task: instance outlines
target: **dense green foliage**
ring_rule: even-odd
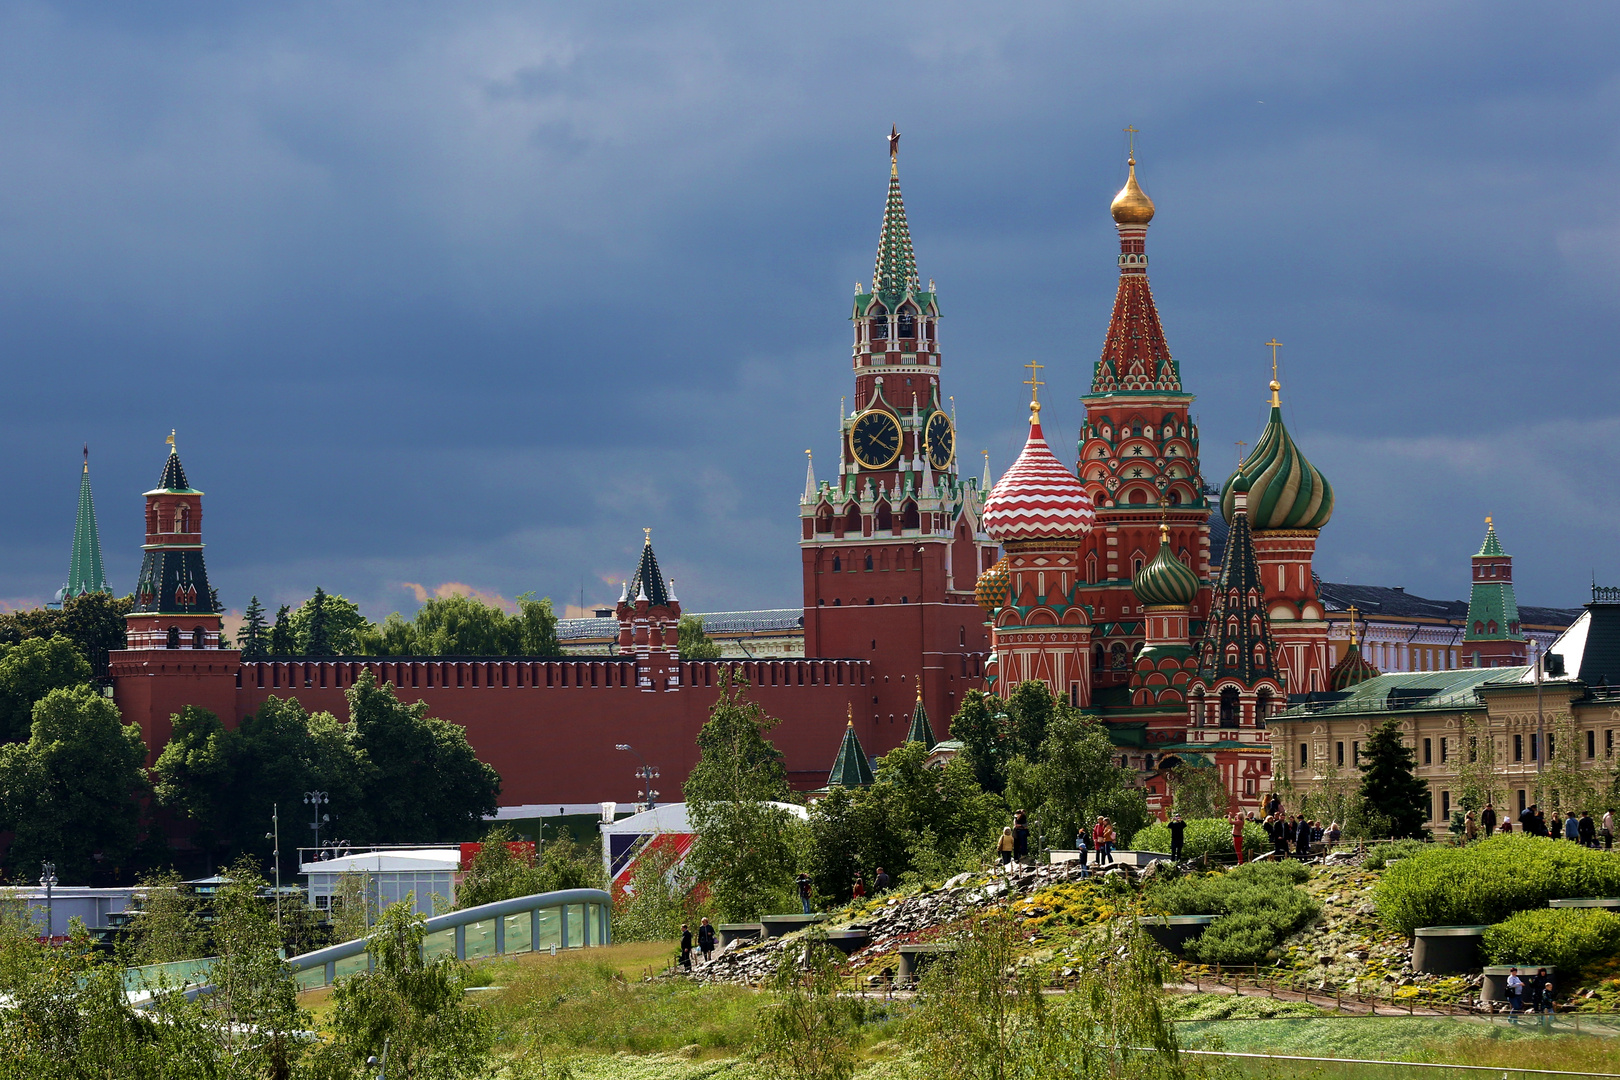
[[[52,690],[70,688],[88,684],[91,678],[91,667],[75,644],[65,636],[58,634],[53,636],[29,638],[13,645],[0,645],[0,742],[22,741],[30,737],[34,705]]]
[[[864,1002],[859,998],[843,993],[842,954],[812,935],[803,950],[784,950],[767,984],[774,1002],[759,1014],[755,1043],[756,1058],[768,1080],[850,1080],[855,1070]]]
[[[461,727],[427,715],[424,703],[402,704],[389,683],[379,686],[367,671],[345,692],[350,714],[347,724],[326,713],[310,713],[296,700],[271,698],[230,732],[209,712],[189,707],[173,717],[174,733],[154,767],[158,800],[199,824],[199,842],[232,858],[247,852],[268,860],[272,846],[265,836],[274,804],[279,803],[285,831],[293,821],[302,791],[328,791],[333,824],[326,835],[347,835],[375,842],[432,842],[462,839],[482,832],[484,816],[494,812],[500,781],[494,770],[476,758]]]
[[[723,653],[720,646],[705,633],[702,617],[695,615],[681,615],[678,626],[678,651],[682,660],[712,660],[719,659]]]
[[[699,760],[683,785],[689,820],[697,836],[689,856],[692,873],[709,886],[718,913],[727,921],[739,921],[787,909],[796,865],[797,841],[804,827],[792,813],[772,803],[786,800],[789,794],[782,756],[765,736],[777,723],[758,703],[744,699],[745,680],[730,668],[722,673],[718,698],[698,736]]]
[[[1009,764],[1018,757],[1038,762],[1049,724],[1060,707],[1067,709],[1066,704],[1055,700],[1042,682],[1027,681],[1013,688],[1007,700],[978,691],[969,691],[950,726],[951,737],[964,743],[962,755],[973,767],[982,787],[999,794],[1007,784]]]
[[[1406,839],[1372,845],[1363,863],[1363,869],[1374,870],[1382,870],[1390,863],[1429,850],[1429,843],[1421,840]]]
[[[1206,1059],[1180,1056],[1177,1035],[1162,1011],[1162,973],[1157,954],[1134,924],[1126,923],[1120,933],[1105,932],[1095,962],[1087,962],[1069,994],[1046,996],[1035,970],[1018,964],[1022,941],[1017,921],[1002,913],[991,913],[952,939],[956,954],[925,969],[917,1008],[906,1026],[919,1076],[944,1080],[1009,1080],[1027,1078],[1179,1080],[1209,1075]]]
[[[456,888],[456,908],[465,908],[507,899],[566,889],[603,887],[601,863],[595,852],[583,850],[568,835],[549,841],[537,854],[532,844],[516,842],[510,828],[497,827],[484,836],[481,846]]]
[[[1564,841],[1555,841],[1518,833],[1494,837],[1462,847],[1434,845],[1389,867],[1375,888],[1375,900],[1380,917],[1393,928],[1409,934],[1417,927],[1436,925],[1475,925],[1496,923],[1519,911],[1543,907],[1551,899],[1620,895],[1620,858]]]
[[[1360,794],[1371,836],[1421,837],[1430,811],[1428,782],[1415,776],[1415,751],[1403,744],[1399,722],[1392,716],[1370,734],[1361,753],[1360,763],[1362,772]]]
[[[1229,820],[1221,818],[1186,819],[1183,858],[1189,860],[1208,856],[1216,858],[1231,858],[1235,856],[1232,825]],[[1170,852],[1170,835],[1167,823],[1155,822],[1136,832],[1129,842],[1128,849],[1165,853]],[[1246,820],[1243,832],[1246,857],[1270,850],[1271,843],[1260,823]]]
[[[869,891],[878,867],[883,867],[895,883],[938,881],[960,870],[979,868],[989,856],[1008,812],[1000,797],[979,789],[970,764],[958,758],[941,767],[925,767],[927,751],[920,742],[905,742],[878,761],[874,785],[853,790],[837,787],[810,807],[805,868],[812,878],[817,896],[839,902],[849,899],[856,870],[863,873]]]
[[[0,746],[0,825],[16,832],[6,857],[9,864],[32,877],[43,860],[55,861],[60,881],[85,882],[97,869],[117,870],[133,854],[138,836],[139,802],[148,789],[144,766],[146,749],[136,725],[123,725],[116,705],[87,685],[51,691],[35,705],[29,741]]]
[[[1176,915],[1211,914],[1223,916],[1185,947],[1188,958],[1207,964],[1259,964],[1289,935],[1301,929],[1320,915],[1322,907],[1298,886],[1310,876],[1305,867],[1295,862],[1249,863],[1230,871],[1206,875],[1192,875],[1149,886],[1145,896],[1149,910]]]
[[[61,609],[35,608],[0,614],[0,644],[13,645],[35,638],[48,639],[57,635],[66,637],[89,664],[93,675],[98,678],[106,676],[108,651],[125,647],[125,616],[133,609],[133,597],[118,598],[102,593],[88,593],[66,601]]]
[[[1562,909],[1540,908],[1519,912],[1489,928],[1484,935],[1483,946],[1487,958],[1494,964],[1554,965],[1567,976],[1585,963],[1620,955],[1620,914],[1602,909]]]
[[[365,624],[357,628],[351,650],[359,654],[398,656],[504,656],[547,657],[563,655],[557,636],[557,621],[549,598],[535,599],[532,593],[524,593],[517,598],[517,612],[510,614],[500,608],[460,594],[428,599],[411,620],[403,619],[396,611],[380,624]]]
[[[365,1066],[371,1056],[385,1062],[386,1075],[414,1080],[445,1080],[482,1074],[494,1041],[495,1032],[487,1013],[467,1003],[461,965],[449,957],[423,960],[424,920],[400,902],[385,909],[367,942],[371,968],[339,981],[333,989],[334,1010],[331,1023],[336,1039],[318,1048],[328,1075],[352,1076],[373,1075]]]
[[[1071,847],[1080,828],[1090,829],[1100,817],[1106,816],[1120,839],[1132,835],[1150,820],[1143,789],[1136,786],[1136,772],[1118,765],[1118,754],[1103,724],[1051,695],[1044,683],[1032,681],[1020,684],[1013,692],[1009,710],[1024,719],[1013,743],[1024,748],[1006,762],[1006,796],[1011,806],[1025,808],[1049,847]]]
[[[241,652],[243,662],[255,662],[265,659],[269,652],[269,625],[264,614],[264,608],[255,594],[244,612],[243,621],[237,635],[237,645]]]
[[[1172,797],[1171,811],[1182,814],[1185,820],[1219,818],[1230,812],[1229,796],[1218,769],[1212,766],[1191,766],[1183,764],[1175,767],[1170,771],[1169,784]]]

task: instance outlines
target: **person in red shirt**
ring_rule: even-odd
[[[1244,819],[1241,814],[1232,814],[1231,819],[1233,830],[1233,843],[1239,865],[1243,864],[1243,837]]]

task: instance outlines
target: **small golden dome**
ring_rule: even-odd
[[[1134,156],[1128,160],[1130,169],[1127,182],[1112,201],[1110,209],[1116,223],[1122,225],[1146,225],[1152,220],[1155,210],[1154,205],[1139,185],[1136,177]]]

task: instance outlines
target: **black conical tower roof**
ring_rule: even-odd
[[[628,588],[627,600],[631,603],[635,603],[644,592],[650,606],[667,606],[670,600],[667,587],[651,545],[650,532],[646,539],[638,568]]]

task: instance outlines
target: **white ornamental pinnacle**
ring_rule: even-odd
[[[629,603],[628,585],[627,582],[621,582],[621,595],[619,599],[620,603]]]
[[[807,470],[804,494],[801,500],[802,504],[811,504],[815,502],[817,493],[812,454],[808,448],[805,452],[807,457]]]
[[[668,597],[669,601],[674,602],[678,600],[675,590],[675,582],[672,577],[667,580],[668,590]]]
[[[645,581],[638,581],[638,593],[636,597],[636,602],[647,602],[649,599],[646,593],[645,585]]]

